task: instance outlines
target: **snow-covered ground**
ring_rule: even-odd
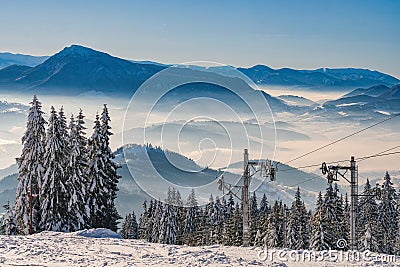
[[[379,260],[371,261],[338,261],[291,261],[288,253],[285,257],[289,261],[269,260],[262,260],[258,257],[260,249],[252,247],[230,247],[215,245],[211,246],[193,247],[150,243],[142,240],[127,240],[119,239],[117,234],[101,230],[89,231],[73,233],[44,232],[30,236],[0,236],[0,266],[121,266],[400,266],[400,259],[396,258],[398,263]],[[111,236],[115,238],[93,238],[100,236]],[[299,251],[294,254],[302,253]]]

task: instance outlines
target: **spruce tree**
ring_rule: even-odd
[[[391,177],[387,171],[384,178],[384,182],[382,186],[382,198],[381,202],[378,207],[378,219],[379,223],[378,230],[380,245],[380,251],[378,252],[389,254],[395,254],[395,247],[396,237],[398,233],[398,221],[397,204],[396,200],[397,196],[396,192],[391,181]]]
[[[249,230],[250,240],[250,244],[254,245],[255,241],[256,235],[258,228],[259,215],[258,210],[257,198],[254,190],[253,194],[250,199],[250,204],[249,223]]]
[[[150,240],[148,240],[155,243],[160,242],[161,242],[160,238],[161,232],[160,234],[161,226],[161,219],[164,214],[164,207],[162,202],[160,201],[155,201],[154,206],[155,207],[153,211],[152,217],[151,228]]]
[[[124,222],[122,224],[122,228],[120,232],[122,238],[123,237],[125,239],[137,239],[138,237],[138,225],[136,219],[135,213],[133,211],[132,214],[130,214],[126,215]]]
[[[66,186],[66,179],[65,175],[67,172],[66,165],[69,155],[68,145],[64,135],[63,135],[66,130],[62,128],[66,125],[61,124],[54,107],[51,107],[50,117],[48,122],[49,126],[47,130],[46,140],[45,144],[44,163],[43,165],[45,170],[41,183],[40,198],[41,216],[40,227],[42,230],[57,231],[66,231],[67,223],[67,209],[68,211],[66,195],[67,191]]]
[[[358,221],[357,220],[358,244],[358,248],[362,251],[367,250],[375,252],[379,252],[379,245],[378,240],[379,236],[378,229],[379,222],[377,221],[378,217],[378,206],[375,200],[371,195],[373,192],[368,178],[362,194],[363,195],[360,199],[359,206],[360,207]]]
[[[176,244],[176,218],[174,210],[172,205],[168,204],[167,203],[164,207],[163,213],[160,221],[159,228],[159,242],[165,244]]]
[[[118,165],[112,161],[114,157],[109,146],[109,136],[113,134],[109,130],[112,128],[107,124],[110,120],[106,106],[104,106],[101,121],[101,123],[98,115],[96,115],[95,123],[93,133],[88,142],[88,148],[89,160],[87,176],[89,185],[88,189],[89,193],[88,201],[88,205],[90,212],[90,225],[94,228],[107,228],[116,231],[117,229],[117,224],[120,217],[116,209],[114,201],[116,197],[118,179],[121,177],[116,173]]]
[[[42,105],[35,95],[30,103],[31,106],[28,112],[28,117],[26,126],[26,130],[22,139],[22,143],[23,147],[21,156],[17,159],[18,169],[18,185],[16,195],[15,215],[18,227],[23,234],[29,234],[30,216],[30,203],[29,198],[31,190],[33,195],[37,195],[40,189],[41,178],[44,172],[43,164],[45,147],[45,126],[46,122],[43,116]],[[32,224],[34,233],[40,230],[39,226],[40,218],[40,207],[39,198],[33,198],[32,209],[33,219]]]
[[[211,216],[212,231],[210,239],[211,239],[211,244],[218,244],[222,243],[223,225],[223,211],[222,213],[223,208],[220,200],[217,196],[216,198]]]
[[[316,209],[314,214],[312,218],[312,230],[310,244],[310,249],[318,251],[327,250],[331,248],[330,246],[332,242],[332,238],[328,229],[328,222],[325,215],[324,210],[324,205],[321,192],[319,193],[316,205]]]
[[[183,241],[184,240],[185,240],[185,244],[191,245],[195,245],[196,243],[196,233],[199,229],[200,224],[200,220],[199,216],[200,214],[197,199],[196,201],[195,192],[193,188],[187,200],[187,204],[188,208],[186,210],[186,215],[184,221]]]
[[[242,210],[241,205],[240,207],[238,203],[236,203],[233,216],[234,217],[235,225],[235,232],[234,243],[232,243],[236,246],[241,246],[243,243],[243,223]]]
[[[121,176],[117,174],[117,169],[121,167],[113,161],[114,157],[115,157],[111,150],[110,145],[110,138],[113,134],[111,131],[111,127],[109,124],[111,120],[109,114],[108,109],[105,103],[103,109],[101,116],[101,123],[100,132],[101,140],[100,147],[103,159],[102,160],[102,170],[105,175],[105,179],[104,180],[107,192],[107,196],[105,208],[105,217],[104,219],[105,227],[110,229],[116,232],[117,228],[118,220],[122,218],[119,215],[115,205],[115,199],[117,198],[118,184],[119,180]]]
[[[303,249],[307,249],[309,245],[309,239],[308,220],[307,211],[305,207],[304,203],[301,199],[300,189],[298,187],[295,196],[295,200],[292,204],[289,215],[288,226],[288,247],[292,249],[298,250]]]
[[[16,219],[14,215],[13,209],[10,207],[9,202],[3,206],[6,212],[5,213],[2,218],[0,226],[0,230],[3,234],[8,235],[14,235],[18,234],[18,231],[16,223]]]
[[[277,201],[275,201],[275,203],[272,209],[268,219],[268,226],[265,233],[263,235],[266,239],[267,240],[267,244],[266,244],[268,248],[275,248],[282,247],[283,245],[284,236],[283,227],[283,218],[282,203]]]
[[[89,219],[90,213],[87,204],[87,191],[88,185],[87,172],[86,172],[88,164],[87,159],[87,140],[85,136],[84,117],[81,109],[75,122],[74,118],[72,114],[69,127],[70,132],[69,137],[69,141],[70,149],[68,167],[68,177],[66,181],[68,208],[68,220],[67,231],[71,232],[83,229],[89,227]]]
[[[147,207],[147,202],[145,199],[142,205],[143,209],[142,215],[141,213],[139,220],[138,233],[138,238],[141,239],[147,239],[146,233],[148,225],[148,213],[149,211]]]

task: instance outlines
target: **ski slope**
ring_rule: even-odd
[[[0,266],[119,266],[303,266],[400,266],[400,259],[397,257],[397,262],[371,261],[348,262],[348,261],[297,262],[289,260],[284,262],[280,261],[260,260],[258,256],[259,248],[249,247],[230,247],[215,245],[211,246],[193,247],[173,245],[154,244],[141,240],[124,240],[117,234],[105,229],[97,229],[93,230],[86,230],[74,233],[45,232],[29,236],[0,236]]]

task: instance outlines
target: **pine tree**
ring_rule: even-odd
[[[161,219],[163,215],[164,208],[162,203],[161,201],[157,201],[154,203],[154,207],[152,217],[151,227],[150,232],[151,230],[150,238],[149,242],[155,242],[153,243],[161,242],[160,238],[159,240],[160,235],[161,223]]]
[[[60,128],[64,125],[61,125],[54,107],[51,107],[50,117],[48,122],[49,126],[47,130],[45,151],[44,158],[44,169],[46,170],[43,176],[40,193],[41,216],[40,227],[42,230],[57,231],[65,231],[66,225],[67,204],[66,201],[66,179],[65,175],[66,171],[66,164],[68,157],[68,145],[65,138],[62,134],[65,129]]]
[[[115,207],[114,201],[116,197],[117,185],[119,175],[115,172],[118,166],[112,161],[113,155],[109,147],[109,137],[111,134],[109,131],[110,127],[108,125],[109,118],[107,112],[103,110],[102,117],[102,124],[100,123],[99,116],[96,115],[94,130],[92,135],[88,142],[88,150],[89,158],[88,171],[87,173],[89,185],[88,190],[89,190],[88,205],[90,212],[90,226],[96,228],[107,228],[116,231],[117,229],[117,220],[120,218]]]
[[[320,191],[317,200],[315,213],[312,218],[312,231],[310,243],[310,249],[318,251],[326,250],[330,249],[331,239],[333,238],[329,234],[328,223],[324,214],[324,205],[321,192]]]
[[[378,216],[378,206],[374,198],[370,196],[372,193],[372,189],[368,178],[362,194],[363,195],[360,199],[359,207],[360,207],[359,215],[357,223],[358,241],[358,248],[362,251],[367,250],[375,252],[379,252],[378,235],[378,226],[379,224],[377,220]]]
[[[210,224],[207,222],[209,221],[208,219],[209,217],[205,215],[205,211],[204,210],[200,208],[199,210],[198,219],[199,222],[197,230],[194,234],[194,245],[197,246],[208,245]]]
[[[143,208],[143,212],[140,216],[139,220],[138,233],[138,238],[141,239],[147,239],[147,235],[146,234],[148,226],[149,218],[148,212],[149,212],[148,208],[147,207],[147,202],[145,199],[142,206]],[[151,207],[151,204],[150,205]]]
[[[237,202],[236,204],[233,216],[234,217],[235,225],[235,232],[234,243],[232,243],[236,246],[241,246],[243,243],[243,219],[242,215],[243,213],[241,208]]]
[[[15,216],[18,227],[24,235],[29,233],[30,217],[30,209],[29,198],[30,192],[36,195],[39,191],[41,177],[44,173],[43,162],[45,135],[45,126],[46,122],[43,117],[42,105],[35,95],[32,100],[28,115],[26,130],[22,139],[22,143],[23,147],[21,156],[17,159],[18,169],[18,186],[16,194]],[[40,205],[39,200],[36,196],[33,201],[32,206],[33,222],[32,220],[33,231],[37,233],[40,229],[39,227],[40,217]]]
[[[277,201],[275,201],[275,203],[269,216],[268,221],[268,226],[266,230],[266,233],[263,234],[264,238],[266,238],[267,242],[267,244],[266,244],[268,248],[276,248],[281,247],[283,246],[284,234],[285,234],[283,230],[283,210],[282,203]]]
[[[292,249],[298,250],[303,249],[307,249],[309,245],[309,239],[308,220],[307,211],[305,207],[304,203],[301,199],[300,189],[298,188],[295,195],[295,200],[292,204],[289,215],[288,226],[288,247]]]
[[[397,196],[395,189],[393,187],[390,176],[387,171],[384,178],[384,182],[382,186],[382,200],[378,207],[378,220],[380,223],[378,227],[380,246],[380,251],[378,252],[389,254],[395,254],[395,247],[396,237],[398,233],[398,218],[396,198]]]
[[[87,140],[85,136],[84,117],[81,109],[80,109],[76,123],[72,114],[69,128],[70,132],[69,137],[70,150],[68,166],[68,178],[66,181],[68,208],[68,220],[67,231],[70,232],[87,228],[89,225],[89,218],[90,214],[89,209],[87,206],[87,193],[88,183],[86,170],[88,165],[87,158]]]
[[[14,235],[18,234],[18,231],[15,218],[14,213],[8,202],[8,203],[3,206],[6,212],[5,213],[2,219],[0,226],[1,232],[6,235]]]
[[[102,160],[103,165],[102,167],[102,172],[106,175],[104,180],[107,192],[107,196],[105,208],[105,217],[104,219],[105,227],[110,229],[116,232],[117,228],[118,220],[121,219],[115,206],[115,199],[117,198],[118,184],[119,180],[121,176],[117,174],[117,169],[121,167],[113,161],[114,157],[115,157],[111,150],[110,145],[110,136],[114,134],[110,131],[111,127],[109,124],[111,120],[109,114],[108,109],[105,103],[103,109],[101,116],[101,121],[100,134],[102,141],[100,144],[103,159]]]
[[[270,209],[265,192],[260,203],[260,211],[259,209],[260,218],[258,224],[258,228],[260,229],[260,233],[261,235],[260,239],[255,245],[255,246],[259,246],[264,245],[264,244],[268,237],[266,234],[267,233],[269,218],[270,213]]]
[[[165,244],[176,244],[176,218],[174,210],[172,205],[168,204],[167,203],[164,207],[163,213],[160,221],[159,232],[159,242]]]
[[[249,230],[250,240],[250,244],[254,245],[255,241],[256,235],[258,228],[259,215],[258,210],[257,198],[254,190],[252,197],[250,199],[250,205],[249,224]]]
[[[347,244],[349,244],[349,236],[345,229],[347,229],[345,223],[346,225],[346,217],[344,208],[343,197],[340,195],[339,197],[339,191],[338,186],[335,182],[333,193],[333,198],[332,198],[335,211],[335,216],[333,221],[330,221],[332,226],[332,236],[333,236],[338,240],[343,239],[341,240],[346,240]],[[342,250],[347,248],[342,248],[337,246],[337,242],[333,242],[333,244],[331,244],[333,249]]]
[[[236,227],[236,219],[234,215],[235,211],[235,204],[232,193],[228,193],[228,201],[225,201],[225,206],[224,210],[225,214],[224,216],[223,231],[223,235],[222,242],[224,245],[233,246],[235,242],[237,228]]]
[[[125,239],[137,239],[138,237],[138,225],[136,219],[135,213],[133,211],[132,214],[130,214],[126,215],[125,219],[122,225],[122,228],[120,232],[122,238],[123,237]]]
[[[187,204],[188,208],[186,210],[186,216],[184,222],[183,240],[185,240],[185,244],[191,245],[195,245],[196,243],[196,233],[199,229],[200,224],[200,220],[199,216],[200,214],[198,206],[198,203],[195,196],[195,192],[193,188],[187,200]]]
[[[223,208],[220,200],[217,196],[216,198],[211,216],[211,221],[212,227],[210,240],[211,244],[218,244],[222,243],[223,227],[223,211],[222,213]]]

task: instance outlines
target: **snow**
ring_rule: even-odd
[[[99,228],[95,229],[87,229],[80,231],[76,232],[76,235],[79,236],[91,238],[111,238],[122,239],[121,235],[115,232],[105,228]]]
[[[336,105],[336,107],[345,107],[359,105],[364,103],[357,102],[355,103],[345,103]]]
[[[157,244],[139,240],[128,240],[112,238],[88,238],[80,236],[79,233],[42,232],[31,236],[0,236],[0,266],[98,266],[290,266],[384,266],[399,266],[399,258],[393,263],[377,260],[366,261],[362,260],[356,262],[348,261],[329,260],[308,262],[300,261],[296,262],[287,253],[285,261],[279,261],[276,253],[274,260],[259,258],[260,248],[254,247],[233,247],[217,245],[197,247]],[[104,232],[104,229],[93,229],[88,232]],[[303,251],[295,251],[295,254],[301,254]]]
[[[378,110],[376,110],[374,111],[383,115],[388,115],[389,116],[392,114],[390,112]]]

